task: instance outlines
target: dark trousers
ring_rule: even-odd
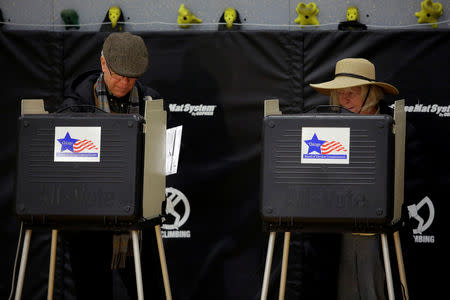
[[[113,233],[108,231],[82,231],[67,233],[65,236],[69,243],[71,265],[76,289],[77,299],[113,299],[113,273],[111,269],[111,265],[113,246]],[[143,232],[141,255],[141,261],[144,292],[144,296],[154,299],[165,299],[164,291],[158,252],[154,231],[149,230]],[[126,263],[126,267],[117,271],[125,286],[129,299],[137,299],[137,294],[136,281],[133,256],[128,256]]]
[[[362,236],[345,233],[342,238],[341,253],[338,281],[338,300],[382,300],[386,299],[385,290],[386,283],[385,280],[385,271],[382,256],[381,243],[379,235]]]
[[[288,267],[285,298],[287,300],[314,299],[321,300],[336,299],[336,282],[339,256],[340,234],[330,233],[300,233],[292,232],[291,236]],[[281,272],[281,261],[282,249],[279,250],[279,257],[274,257],[274,263],[273,270]],[[277,299],[278,295],[278,289],[269,290],[270,294],[268,299]],[[273,284],[279,288],[279,274]],[[281,248],[283,244],[281,239],[283,235],[279,234],[280,240],[277,244]]]

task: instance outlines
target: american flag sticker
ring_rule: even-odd
[[[54,162],[100,162],[101,131],[101,127],[55,127],[54,154]]]
[[[350,128],[332,127],[302,127],[301,150],[301,163],[320,164],[349,164],[350,152]]]

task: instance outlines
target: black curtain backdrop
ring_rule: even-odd
[[[449,160],[445,153],[449,143],[445,134],[450,125],[449,91],[450,63],[448,57],[450,42],[450,30],[396,31],[298,31],[205,32],[138,32],[144,39],[150,52],[150,69],[141,80],[161,93],[168,116],[168,128],[183,125],[183,133],[178,173],[167,177],[167,186],[184,193],[190,208],[178,208],[180,213],[190,212],[185,223],[175,230],[164,230],[163,234],[172,232],[189,233],[182,238],[168,238],[164,240],[173,297],[178,300],[217,299],[260,299],[268,234],[263,232],[258,210],[260,179],[261,132],[264,99],[279,99],[282,113],[297,113],[314,105],[327,103],[327,98],[315,92],[308,84],[332,79],[336,61],[346,57],[362,57],[371,60],[376,66],[377,80],[393,83],[400,91],[400,95],[385,99],[390,104],[397,99],[406,99],[408,121],[413,124],[422,143],[422,163],[418,166],[420,179],[406,200],[407,205],[418,205],[426,197],[431,200],[432,209],[425,205],[417,212],[429,226],[421,233],[412,233],[419,225],[417,219],[405,217],[405,226],[401,232],[410,299],[435,299],[446,293],[444,279],[444,255],[448,250],[445,236],[446,189],[450,182]],[[64,98],[64,91],[80,73],[100,68],[99,60],[102,43],[108,32],[87,32],[1,31],[0,36],[0,64],[2,68],[2,104],[1,117],[3,136],[0,152],[2,170],[0,182],[0,234],[2,242],[0,253],[0,298],[5,299],[9,295],[19,228],[14,216],[14,188],[16,161],[17,124],[21,99],[44,98],[47,111],[54,112]],[[297,233],[293,235],[289,264],[288,281],[286,299],[333,299],[335,295],[335,282],[339,243],[337,235]],[[50,246],[50,232],[33,231],[25,281],[23,299],[42,299],[46,297]],[[75,299],[69,257],[64,240],[59,239],[55,285],[55,299]],[[268,298],[277,300],[281,259],[282,235],[278,234]],[[203,106],[212,108],[210,115],[200,115],[188,109]],[[393,273],[398,271],[391,255]]]

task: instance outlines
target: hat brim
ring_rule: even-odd
[[[320,93],[329,96],[331,90],[338,89],[347,88],[365,85],[375,85],[381,87],[385,93],[396,95],[399,94],[399,90],[392,85],[382,82],[369,81],[367,80],[356,78],[343,76],[339,76],[332,80],[327,82],[316,84],[310,84],[310,86]]]

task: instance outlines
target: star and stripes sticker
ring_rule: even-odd
[[[54,157],[54,161],[75,162],[100,162],[100,151],[101,129],[100,127],[55,127],[55,138]]]
[[[302,127],[302,146],[301,163],[318,163],[341,164],[349,164],[349,158],[350,132],[349,128],[318,128]]]
[[[58,140],[61,144],[61,150],[59,151],[63,152],[64,150],[68,150],[72,152],[81,152],[85,150],[98,150],[98,148],[91,140],[85,139],[72,139],[68,131],[63,139],[58,139]]]
[[[333,152],[348,152],[345,148],[340,142],[332,140],[333,141],[319,140],[315,132],[311,140],[305,140],[305,142],[308,146],[308,154],[313,152],[317,152],[319,154],[329,154]]]

